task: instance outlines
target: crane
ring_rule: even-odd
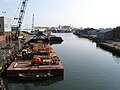
[[[24,17],[27,5],[28,1],[29,0],[23,0],[22,3],[22,5],[20,9],[19,16],[18,18],[14,18],[15,21],[17,21],[17,24],[12,26],[12,31],[15,31],[15,39],[19,39],[18,38],[20,34],[20,31],[21,27]]]

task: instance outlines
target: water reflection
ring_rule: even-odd
[[[120,63],[120,57],[116,56],[113,55],[113,59],[118,63]]]
[[[108,53],[112,54],[113,59],[118,63],[120,63],[120,53],[116,52],[114,52],[111,50],[101,46],[99,43],[94,42],[90,40],[92,43],[96,45],[96,49],[100,49],[99,48],[104,51],[106,52],[110,52]],[[79,36],[77,37],[82,38],[84,37],[79,37]],[[89,39],[88,38],[88,40],[89,40]]]
[[[45,86],[49,86],[53,84],[57,83],[64,80],[64,77],[62,76],[56,76],[58,77],[53,77],[49,79],[40,81],[29,81],[21,80],[17,78],[9,78],[5,80],[6,84],[7,90],[22,90],[17,88],[19,87],[24,88],[28,88],[25,90],[28,90],[30,88],[35,87],[33,88],[38,87]],[[24,90],[24,89],[23,88],[23,90]]]

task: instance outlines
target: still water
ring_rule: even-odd
[[[7,90],[76,90],[74,89],[79,90],[120,90],[120,58],[112,55],[111,53],[101,49],[94,43],[89,40],[84,38],[80,38],[76,36],[71,33],[67,34],[61,33],[59,34],[55,34],[58,36],[63,36],[61,37],[65,40],[60,44],[56,44],[52,45],[53,49],[55,50],[57,54],[61,59],[61,61],[64,67],[64,77],[58,77],[45,81],[40,81],[34,82],[36,81],[29,82],[25,82],[14,80],[7,80],[5,81],[6,83]]]

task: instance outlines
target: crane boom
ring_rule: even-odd
[[[29,0],[23,0],[21,8],[19,13],[19,17],[18,18],[14,18],[14,20],[17,20],[17,25],[15,25],[12,27],[12,31],[15,31],[17,33],[15,35],[17,39],[19,37],[21,26],[22,25],[25,13],[28,1]]]
[[[24,16],[26,9],[28,0],[23,0],[21,8],[19,15],[18,24],[18,26],[20,29],[24,18]]]

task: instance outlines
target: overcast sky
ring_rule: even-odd
[[[32,15],[35,14],[35,26],[58,26],[59,24],[62,25],[72,25],[75,27],[85,27],[102,28],[106,28],[120,26],[120,0],[28,0],[28,4],[24,20],[23,26],[31,27],[32,19]],[[24,0],[0,0],[0,16],[2,16],[4,14],[1,12],[5,11],[7,11],[6,12],[5,16],[11,18],[13,21],[13,17],[14,17],[20,2]]]

